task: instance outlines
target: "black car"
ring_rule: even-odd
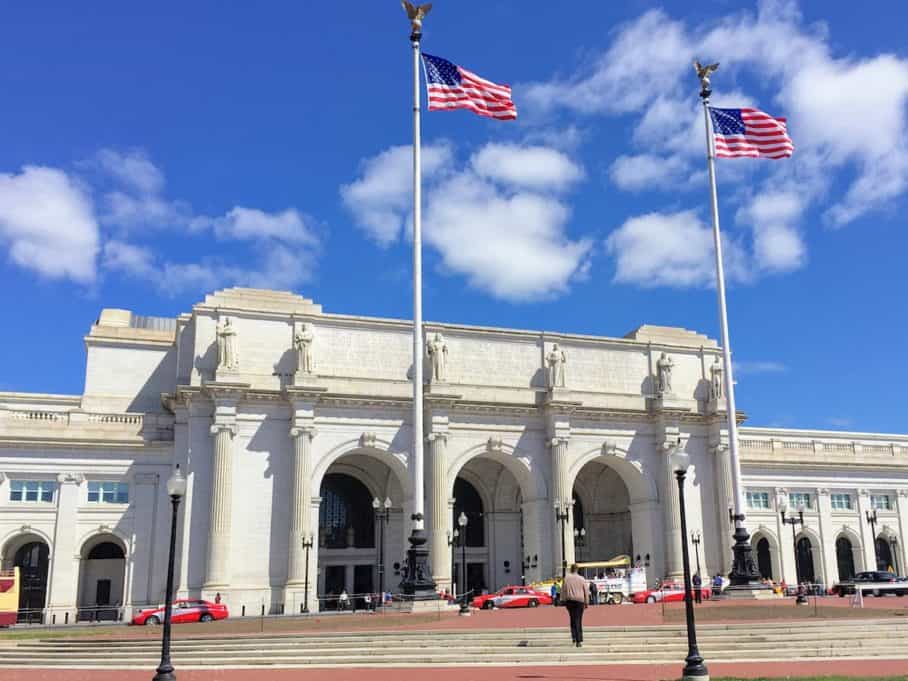
[[[836,591],[840,597],[855,593],[855,584],[868,583],[897,583],[904,584],[895,573],[884,571],[866,571],[857,573],[852,579],[840,582],[836,587]],[[891,594],[895,594],[900,597],[905,594],[903,589],[895,589],[877,588],[870,590],[864,590],[864,594],[870,594],[874,596],[881,596]]]

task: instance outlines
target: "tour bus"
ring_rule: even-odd
[[[16,623],[19,604],[19,568],[15,567],[10,570],[0,571],[0,626],[9,626]]]
[[[645,591],[647,587],[646,572],[642,567],[631,567],[631,557],[626,555],[620,555],[608,561],[578,563],[578,572],[590,582],[596,584],[599,603],[621,604],[624,600],[629,600],[634,593]]]

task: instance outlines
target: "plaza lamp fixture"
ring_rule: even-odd
[[[562,577],[562,582],[565,578],[567,569],[566,550],[566,543],[565,534],[567,521],[570,515],[570,511],[573,501],[558,499],[554,503],[556,519],[560,522],[561,532],[561,537]]]
[[[899,571],[898,550],[898,537],[894,534],[889,537],[889,543],[891,548],[892,558],[894,564],[893,567],[898,576]]]
[[[308,534],[303,537],[302,542],[302,546],[305,551],[305,566],[304,589],[304,603],[301,612],[303,614],[308,614],[309,612],[308,598],[309,594],[309,577],[310,551],[314,543],[314,538],[312,534]]]
[[[700,531],[692,531],[690,537],[691,535],[691,541],[695,548],[696,564],[696,572],[699,576],[701,570],[699,552],[699,547],[702,540],[702,536]]]
[[[682,681],[708,681],[709,673],[703,659],[698,650],[695,619],[692,596],[691,576],[688,545],[685,539],[687,535],[687,524],[684,491],[685,480],[690,463],[690,456],[683,448],[679,438],[678,443],[674,446],[670,455],[670,463],[678,484],[678,495],[680,511],[684,584],[684,594],[688,647],[688,653],[682,673]]]
[[[385,526],[389,521],[392,502],[388,496],[382,503],[377,497],[374,497],[372,503],[375,516],[380,528],[379,551],[379,562],[378,569],[381,598],[380,603],[384,604],[385,582],[384,577],[385,565],[384,567]]]
[[[456,572],[455,568],[456,562],[456,551],[454,547],[458,546],[458,539],[460,535],[459,529],[455,528],[452,535],[451,531],[446,531],[447,545],[451,550],[451,577],[452,585],[455,581],[456,577]],[[452,587],[452,594],[454,593]]]
[[[878,519],[877,509],[874,508],[865,512],[865,516],[867,521],[871,527],[873,541],[874,555],[877,570],[880,570],[880,561],[877,540],[876,526]],[[884,566],[884,569],[889,566]]]
[[[459,614],[465,616],[470,614],[466,581],[467,577],[466,560],[466,543],[467,535],[466,530],[468,523],[468,518],[462,510],[458,518],[458,522],[460,533],[460,542],[462,555],[461,564],[461,589],[462,593]]]
[[[801,588],[801,576],[800,561],[798,560],[797,537],[796,526],[804,526],[804,506],[802,504],[797,507],[797,516],[785,517],[788,510],[788,497],[784,494],[780,493],[777,498],[777,505],[779,509],[782,523],[791,525],[795,565],[796,570],[797,592],[796,604],[805,604],[809,601]]]
[[[176,536],[179,504],[186,493],[187,483],[177,464],[166,484],[167,492],[170,497],[172,506],[171,529],[165,599],[165,610],[162,637],[162,645],[161,660],[152,681],[172,681],[176,679],[170,657],[171,631],[171,622],[173,599],[173,590]]]

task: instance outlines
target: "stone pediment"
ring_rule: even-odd
[[[239,310],[277,312],[289,314],[321,314],[322,310],[321,305],[315,304],[312,300],[291,292],[238,287],[232,287],[207,295],[200,307],[213,308],[225,310]]]
[[[648,342],[658,345],[680,346],[713,348],[718,347],[717,341],[705,335],[679,327],[672,327],[653,325],[643,325],[625,335],[625,338],[637,341]]]

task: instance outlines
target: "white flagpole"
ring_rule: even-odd
[[[413,343],[413,502],[413,529],[424,529],[424,495],[423,408],[423,356],[422,299],[421,293],[422,281],[421,252],[421,143],[419,62],[420,58],[420,34],[414,32],[411,38],[413,61],[413,222],[413,306],[414,310]]]
[[[703,105],[706,139],[714,243],[716,263],[716,279],[724,373],[730,463],[734,500],[735,554],[732,572],[732,585],[752,585],[758,582],[759,575],[754,564],[748,534],[744,525],[744,500],[739,453],[732,359],[727,314],[726,297],[715,170],[715,148],[709,109],[710,91],[707,72],[705,81],[701,78],[702,89],[700,95]]]

